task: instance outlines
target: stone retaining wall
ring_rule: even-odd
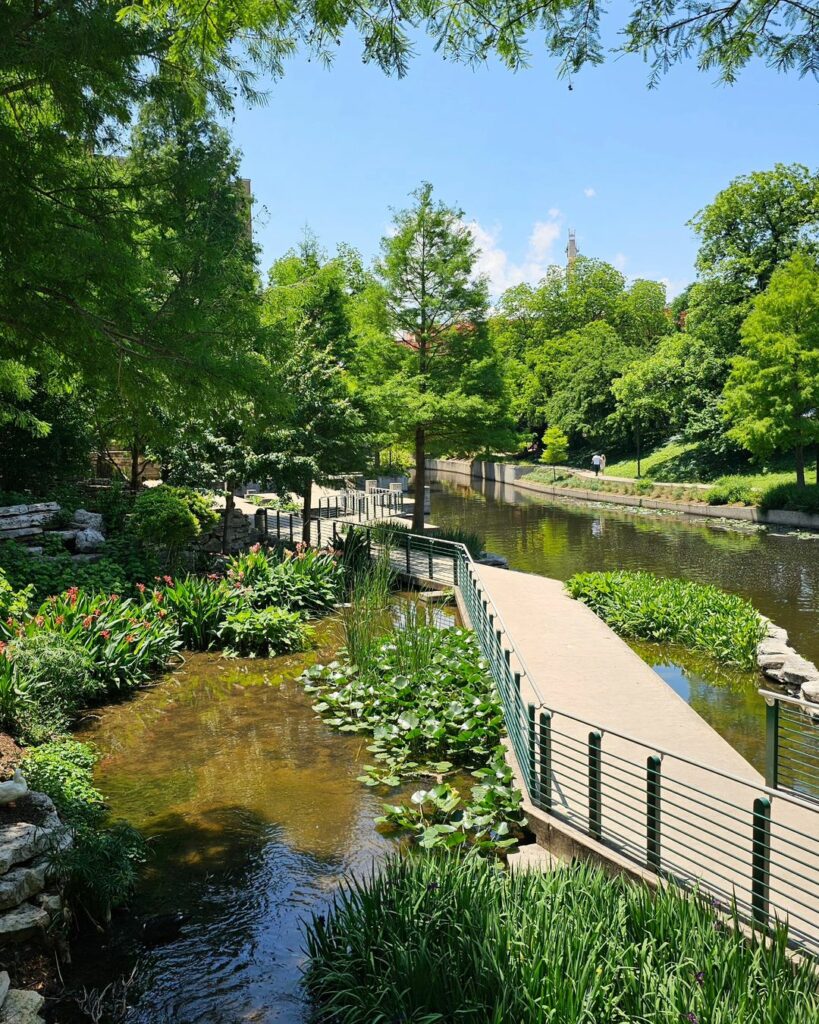
[[[554,497],[566,497],[638,508],[675,511],[683,514],[756,523],[766,525],[779,525],[799,529],[819,531],[819,515],[785,510],[764,511],[759,508],[675,501],[589,490],[584,488],[557,487],[525,479],[537,467],[472,460],[446,460],[428,459],[425,464],[430,471],[450,473],[496,482]]]

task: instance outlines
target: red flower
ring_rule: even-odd
[[[136,637],[130,634],[128,634],[125,639],[127,643],[133,643],[136,641]]]
[[[89,629],[93,622],[93,616],[88,616],[83,619],[82,625],[84,629]]]
[[[172,586],[173,584],[173,578],[169,575],[164,575],[162,578],[167,585]]]
[[[214,581],[218,581],[220,578],[218,574],[216,573],[211,573],[206,577],[210,580]]]
[[[258,553],[261,549],[261,545],[260,543],[256,543],[249,548],[250,552],[254,554]]]
[[[94,618],[98,618],[102,615],[101,609],[97,608],[93,613]]]
[[[167,611],[161,608],[158,612],[158,616],[160,619],[164,619],[167,615]]]
[[[115,593],[111,593],[109,597],[110,602],[115,603],[119,600],[119,595]]]
[[[66,593],[67,598],[72,605],[76,604],[79,592],[77,587],[70,587]]]
[[[56,617],[54,621],[54,624],[59,626],[63,624],[65,620],[64,615],[61,614]]]
[[[36,626],[41,627],[44,625],[45,621],[44,617],[38,614],[34,620]]]
[[[157,604],[161,604],[164,598],[163,594],[157,591],[154,592],[154,597]]]
[[[1,641],[0,642],[0,655],[4,655],[7,646],[5,642]]]
[[[104,630],[100,631],[100,636],[104,638],[104,639],[108,639],[110,636],[110,630]]]
[[[141,583],[137,583],[136,586],[140,593],[144,593],[144,592],[146,588],[145,584]]]

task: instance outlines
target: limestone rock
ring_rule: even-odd
[[[819,679],[816,680],[802,683],[800,696],[804,699],[819,704]]]
[[[757,656],[768,655],[793,655],[796,653],[787,644],[780,640],[775,638],[765,638],[757,646]]]
[[[4,971],[0,971],[0,1007],[2,1007],[10,987],[10,978],[8,972]]]
[[[785,662],[787,655],[783,654],[768,654],[757,656],[757,662],[759,666],[765,673],[769,675],[773,672],[781,669]]]
[[[798,655],[786,658],[781,668],[768,673],[783,683],[791,685],[799,685],[819,679],[819,672],[814,665]]]
[[[39,1024],[43,1020],[39,1015],[39,1011],[45,1003],[44,997],[37,992],[17,989],[10,989],[0,1012],[0,1024]]]
[[[25,903],[0,915],[0,944],[6,944],[26,940],[39,933],[43,933],[49,923],[49,914],[42,908]]]
[[[78,532],[75,538],[75,548],[78,553],[89,553],[98,551],[106,541],[104,535],[98,530],[88,527]]]
[[[501,555],[489,552],[483,552],[480,557],[476,561],[480,564],[487,565],[487,566],[507,569],[509,564],[507,559]]]
[[[0,878],[0,910],[5,910],[18,906],[31,897],[41,892],[45,888],[46,866],[44,862],[33,865],[13,869]]]
[[[766,623],[766,630],[767,636],[784,644],[787,644],[788,640],[788,634],[785,629],[769,621]]]
[[[104,532],[103,518],[102,514],[88,511],[84,509],[77,509],[73,517],[73,522],[78,526],[84,529],[92,529],[102,533]]]

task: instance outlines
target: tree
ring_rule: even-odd
[[[637,477],[641,479],[641,456],[642,442],[647,431],[673,423],[675,412],[675,399],[680,393],[683,368],[674,351],[670,347],[662,351],[658,351],[648,358],[635,361],[620,378],[612,382],[612,389],[616,402],[616,407],[611,419],[613,423],[626,423],[632,431],[636,449]]]
[[[733,424],[731,434],[753,453],[766,457],[774,451],[792,450],[795,454],[798,486],[805,486],[804,451],[806,446],[819,443],[819,270],[814,256],[798,251],[773,273],[767,289],[754,301],[752,311],[743,325],[741,353],[734,358],[724,394],[726,415]]]
[[[464,223],[461,211],[434,200],[432,185],[424,184],[413,193],[414,205],[395,214],[393,232],[382,240],[382,255],[376,266],[377,282],[370,294],[377,338],[372,369],[373,399],[391,411],[399,438],[415,448],[415,494],[413,530],[424,531],[423,499],[426,476],[425,459],[432,454],[468,454],[492,445],[515,444],[508,415],[500,366],[489,337],[485,318],[488,306],[487,282],[474,274],[478,255],[473,235]]]
[[[270,272],[270,286],[265,295],[265,320],[280,349],[289,409],[281,421],[270,427],[266,438],[275,474],[282,486],[303,496],[304,539],[309,542],[313,483],[351,469],[371,446],[371,426],[362,395],[356,392],[349,368],[354,346],[350,320],[350,300],[360,272],[360,262],[355,254],[343,250],[335,259],[329,261],[313,239],[308,237],[300,248],[275,263]]]
[[[542,440],[544,446],[540,461],[553,467],[553,476],[556,480],[556,466],[565,464],[568,459],[569,438],[558,426],[551,426],[544,432]]]

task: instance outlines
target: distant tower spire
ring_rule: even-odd
[[[570,228],[568,234],[568,244],[566,249],[567,261],[567,268],[571,270],[578,254],[577,249],[575,231]]]

